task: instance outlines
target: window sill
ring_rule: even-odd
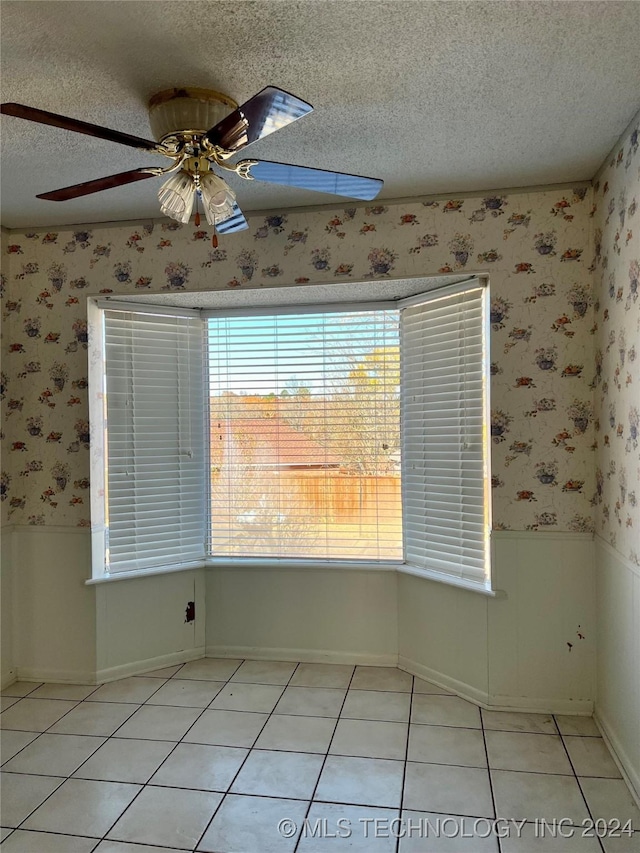
[[[95,585],[161,575],[204,568],[215,569],[250,570],[254,571],[279,569],[292,571],[305,569],[316,570],[397,572],[452,586],[495,598],[506,598],[506,593],[472,581],[447,575],[438,571],[414,567],[398,561],[388,561],[384,562],[307,560],[281,560],[246,558],[209,558],[203,561],[180,565],[151,569],[117,573],[86,580],[84,585]]]
[[[97,585],[119,581],[123,581],[153,576],[177,573],[177,572],[190,571],[206,567],[204,561],[198,561],[186,564],[123,572],[111,574],[106,574],[100,577],[93,577],[85,581],[85,585]]]
[[[206,560],[206,568],[231,569],[235,570],[242,569],[258,570],[263,569],[283,569],[288,570],[313,569],[348,571],[396,571],[403,564],[399,561],[387,561],[298,559],[243,558],[235,558],[213,557]]]
[[[403,563],[397,566],[398,573],[409,575],[455,587],[460,588],[494,598],[507,598],[506,593],[502,590],[496,590],[485,584],[458,577],[447,575],[445,573],[430,569],[423,569]]]

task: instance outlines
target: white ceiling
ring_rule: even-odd
[[[640,2],[509,2],[334,0],[173,0],[71,0],[1,0],[2,98],[150,138],[146,105],[152,93],[175,86],[200,86],[224,91],[241,103],[266,85],[279,86],[314,104],[315,112],[247,149],[248,156],[374,176],[385,179],[382,199],[590,179],[640,105]],[[158,217],[155,179],[63,203],[36,200],[36,193],[158,162],[159,158],[109,142],[5,117],[2,122],[2,224],[11,228]],[[333,196],[240,181],[233,176],[241,207],[248,210],[336,203]]]

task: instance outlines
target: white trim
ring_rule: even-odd
[[[133,675],[141,674],[166,667],[200,659],[205,656],[205,649],[202,645],[190,649],[178,651],[139,661],[135,661],[120,665],[97,670],[95,674],[95,683],[101,683],[109,682]]]
[[[387,207],[420,204],[424,201],[447,200],[454,198],[468,199],[483,198],[488,195],[520,195],[525,194],[559,192],[576,188],[590,188],[593,184],[592,180],[579,181],[511,187],[488,187],[480,190],[453,192],[414,196],[405,196],[392,199],[378,199],[379,203]],[[49,225],[8,229],[2,228],[8,235],[23,234],[27,231],[35,233],[46,233],[56,227],[60,234],[72,233],[76,229],[119,228],[126,230],[143,226],[148,223],[155,225],[165,223],[167,218],[157,217],[139,217],[141,218],[113,221],[79,222],[55,226]],[[358,208],[372,207],[372,201],[344,200],[342,205],[337,198],[335,202],[291,208],[279,207],[247,212],[246,217],[248,221],[262,219],[272,213],[301,216],[312,213],[330,211],[342,211],[347,203],[349,207]]]
[[[595,544],[601,547],[613,558],[619,562],[629,571],[640,578],[640,565],[636,565],[627,558],[619,551],[598,534],[595,534]]]
[[[72,525],[67,526],[57,525],[40,525],[18,524],[10,524],[2,526],[2,532],[11,532],[18,533],[27,531],[32,532],[67,534],[83,534],[90,537],[91,531],[91,527]]]
[[[427,302],[434,302],[440,299],[475,290],[481,290],[488,287],[488,278],[477,275],[450,285],[434,288],[423,293],[405,297],[397,301],[396,306],[401,309],[423,304]]]
[[[93,670],[68,670],[48,669],[36,667],[22,667],[18,666],[16,669],[17,673],[17,680],[22,681],[73,684],[87,684],[91,685],[100,683],[96,681],[96,672]]]
[[[502,590],[493,589],[485,583],[476,581],[431,569],[425,569],[407,564],[402,564],[397,567],[397,571],[401,574],[405,574],[414,576],[460,588],[477,593],[496,598],[507,598],[506,592]]]
[[[293,559],[260,558],[208,557],[205,561],[205,567],[211,569],[234,570],[238,569],[265,570],[283,569],[288,570],[327,570],[372,571],[396,571],[403,565],[399,562],[384,562],[337,560]]]
[[[575,716],[592,716],[594,704],[593,699],[583,699],[579,700],[552,698],[517,697],[497,695],[491,695],[486,710],[497,710],[527,713],[557,714]]]
[[[519,539],[523,538],[540,541],[547,539],[575,540],[592,541],[595,535],[590,532],[557,531],[503,530],[491,530],[491,538],[500,540]]]
[[[615,733],[613,728],[601,714],[597,706],[594,713],[594,718],[597,725],[608,748],[630,791],[639,808],[640,808],[640,768],[635,768],[620,740]]]
[[[111,574],[85,580],[85,585],[91,586],[114,582],[181,572],[186,571],[194,571],[200,569],[246,571],[271,571],[277,569],[289,571],[301,571],[336,570],[340,571],[393,572],[398,570],[399,566],[395,564],[374,564],[370,563],[358,564],[337,561],[333,562],[294,560],[265,560],[234,558],[206,558],[208,559],[188,564],[128,571]]]
[[[205,568],[214,571],[272,571],[276,570],[291,571],[322,571],[395,572],[445,584],[495,598],[507,598],[506,592],[498,589],[492,589],[479,583],[437,571],[418,568],[402,563],[382,563],[347,561],[298,560],[290,559],[285,560],[250,558],[210,558],[190,564],[120,572],[95,578],[86,579],[84,584],[89,586]]]
[[[86,580],[84,585],[95,585],[117,581],[134,579],[142,577],[162,575],[194,570],[201,569],[205,567],[204,561],[194,561],[194,562],[177,565],[164,566],[155,568],[131,570],[132,571],[123,571],[105,575],[100,577],[93,577]]]
[[[96,576],[105,566],[107,535],[106,527],[108,490],[105,464],[107,435],[106,430],[106,390],[104,369],[105,361],[105,313],[99,308],[97,300],[87,299],[87,316],[90,346],[88,362],[89,398],[89,416],[91,447],[90,460],[90,508],[91,530],[91,575]]]
[[[398,655],[398,668],[432,683],[465,699],[479,706],[488,707],[488,701],[489,697],[487,692],[474,687],[401,655]]]
[[[467,684],[438,671],[403,656],[399,654],[397,664],[399,668],[450,691],[463,698],[487,710],[516,711],[526,713],[536,713],[580,715],[591,715],[593,710],[593,700],[541,699],[493,695],[485,691]]]
[[[138,303],[134,301],[120,301],[117,297],[112,299],[108,297],[95,298],[89,297],[87,301],[92,303],[99,309],[103,311],[115,311],[129,313],[135,313],[147,315],[158,315],[174,317],[197,318],[201,316],[201,309],[194,309],[160,305],[155,305],[151,303]]]
[[[214,645],[206,647],[205,657],[299,662],[308,663],[332,663],[353,665],[397,667],[397,656],[393,654],[374,654],[358,652],[283,648]]]
[[[240,307],[192,309],[200,311],[203,318],[244,317],[285,315],[337,313],[363,313],[376,310],[398,311],[401,300],[387,300],[369,301],[363,300],[350,302],[334,303],[330,302],[326,303],[320,302],[312,304],[304,303],[300,304],[268,305],[253,307]],[[439,292],[439,288],[435,288],[432,293]],[[363,282],[353,282],[353,284],[363,284]]]
[[[392,199],[378,199],[379,204],[387,207],[420,204],[427,201],[435,201],[442,200],[483,198],[489,195],[509,195],[560,192],[584,187],[588,189],[592,187],[593,181],[589,179],[580,181],[549,184],[538,184],[530,186],[502,187],[492,187],[479,191],[445,192],[431,195],[411,196],[405,196]],[[322,205],[311,205],[300,208],[273,208],[249,212],[248,219],[254,216],[266,217],[271,214],[281,214],[285,213],[292,215],[298,211],[309,213],[331,211],[342,211],[346,205],[329,203]],[[348,206],[358,208],[372,207],[372,201],[365,201],[349,200]],[[88,227],[81,222],[79,226]],[[134,223],[139,226],[140,222]]]

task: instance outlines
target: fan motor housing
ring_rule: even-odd
[[[152,132],[157,142],[162,142],[171,137],[196,134],[202,135],[237,108],[238,104],[230,97],[214,90],[195,88],[175,88],[156,93],[149,102],[149,119]]]

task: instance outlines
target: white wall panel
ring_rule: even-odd
[[[626,560],[600,537],[596,537],[596,571],[598,614],[598,648],[597,673],[596,715],[631,784],[640,799],[640,568]]]
[[[402,666],[426,678],[435,680],[478,701],[483,701],[487,694],[487,610],[488,600],[487,596],[438,582],[401,574],[398,578],[399,655]]]
[[[1,632],[0,639],[0,654],[1,658],[0,671],[0,685],[3,687],[15,681],[15,657],[13,639],[13,600],[12,589],[13,555],[13,532],[11,528],[3,528],[1,536],[0,575]]]
[[[299,660],[395,664],[397,657],[397,615],[396,576],[394,572],[377,571],[308,569],[215,569],[207,572],[207,655],[276,657]]]
[[[505,595],[494,598],[411,577],[399,576],[399,649],[401,665],[490,707],[566,713],[590,713],[594,696],[593,673],[595,645],[593,544],[590,535],[568,534],[512,533],[494,534],[493,561],[494,586]]]
[[[95,584],[98,646],[97,680],[110,680],[134,673],[161,667],[203,656],[205,613],[203,570],[194,570]],[[196,606],[196,622],[186,622],[186,606],[189,601],[194,601]]]
[[[14,661],[20,678],[55,681],[92,681],[95,673],[96,653],[94,592],[84,584],[90,573],[90,533],[83,529],[42,527],[35,526],[13,528],[13,627]]]

